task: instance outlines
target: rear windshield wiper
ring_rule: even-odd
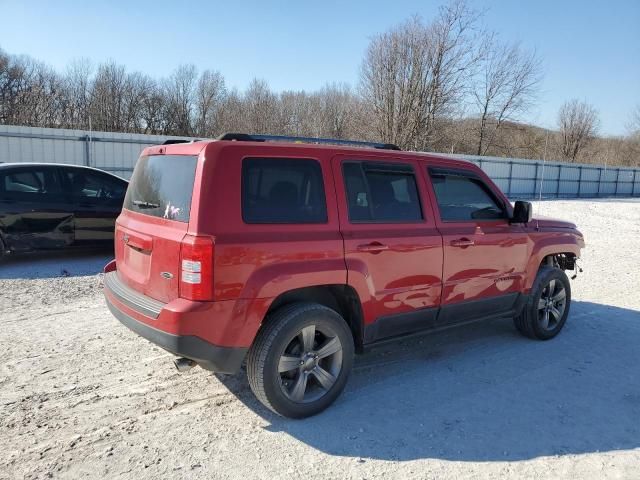
[[[154,203],[145,201],[137,200],[133,200],[133,204],[142,209],[147,209],[158,208],[159,204]]]

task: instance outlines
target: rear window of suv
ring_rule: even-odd
[[[172,155],[155,155],[142,157],[138,160],[129,184],[124,202],[124,208],[136,212],[152,216],[183,222],[189,222],[192,195],[197,161],[197,156]]]
[[[316,160],[308,159],[248,158],[243,160],[242,171],[242,208],[243,220],[247,223],[287,224],[296,223],[327,223],[326,202],[320,164]]]

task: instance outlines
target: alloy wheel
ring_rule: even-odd
[[[297,403],[307,403],[315,401],[324,396],[336,382],[342,368],[343,350],[340,340],[335,332],[324,326],[308,325],[295,335],[286,346],[279,360],[278,367],[282,390],[286,397]]]
[[[541,328],[548,331],[556,328],[560,322],[566,309],[566,289],[562,282],[553,278],[544,289],[538,302],[538,322]]]

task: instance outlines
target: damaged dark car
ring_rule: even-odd
[[[23,163],[0,163],[0,255],[38,250],[91,247],[112,248],[115,220],[121,210],[127,187],[127,180],[94,168],[70,165]]]

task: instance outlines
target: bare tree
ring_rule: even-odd
[[[93,129],[107,131],[124,131],[124,98],[126,86],[126,71],[124,66],[118,65],[114,62],[110,61],[99,66],[94,80],[91,92],[91,102],[90,113],[92,120]]]
[[[227,90],[221,73],[210,69],[199,75],[194,66],[180,66],[168,79],[155,79],[111,62],[104,63],[94,70],[86,60],[75,61],[61,75],[45,64],[28,57],[11,55],[0,50],[0,123],[5,124],[75,128],[88,128],[90,122],[94,130],[211,137],[223,132],[248,132],[359,139],[392,142],[409,149],[534,158],[563,156],[572,161],[578,158],[587,162],[606,161],[610,164],[637,165],[640,160],[640,105],[631,116],[628,136],[597,138],[597,115],[591,106],[576,101],[568,102],[559,114],[560,142],[547,142],[548,132],[522,121],[537,92],[540,65],[536,56],[517,45],[502,45],[483,32],[479,14],[471,10],[463,0],[454,0],[427,23],[416,17],[372,39],[362,64],[359,89],[356,94],[345,84],[329,84],[317,91],[295,91],[273,92],[264,80],[254,80],[245,91]]]
[[[226,95],[220,107],[219,116],[220,131],[229,133],[232,132],[249,132],[250,130],[246,116],[246,111],[242,95],[238,91],[237,89],[231,89]]]
[[[167,100],[167,104],[165,112],[166,116],[166,123],[170,133],[187,136],[193,134],[193,117],[195,89],[197,76],[197,71],[195,65],[182,65],[175,70],[168,80],[164,82],[165,93]]]
[[[59,78],[53,70],[44,64],[25,56],[10,56],[0,50],[0,122],[8,124],[14,124],[32,126],[54,126],[59,110],[57,103],[60,97],[60,83]]]
[[[354,118],[357,114],[357,106],[355,97],[350,88],[347,84],[334,84],[325,85],[317,94],[316,117],[319,121],[318,129],[319,135],[334,138],[348,138],[353,131]]]
[[[638,167],[640,164],[640,104],[638,104],[631,114],[629,122],[627,126],[629,132],[621,146],[621,153],[615,156],[616,161],[626,165]]]
[[[62,85],[63,91],[62,98],[61,126],[68,128],[74,128],[81,129],[88,128],[88,124],[92,85],[91,80],[93,69],[91,62],[87,59],[78,59],[71,62],[67,68],[66,72],[62,79]]]
[[[374,37],[367,50],[361,69],[360,91],[372,110],[376,131],[381,139],[408,148],[421,149],[428,148],[436,142],[437,119],[451,114],[462,101],[464,88],[478,59],[474,43],[474,30],[480,16],[468,7],[464,1],[455,1],[440,9],[438,17],[432,22],[425,25],[417,16],[385,33]]]
[[[420,115],[418,109],[424,92],[423,83],[423,73],[426,69],[426,50],[425,27],[417,17],[373,39],[369,45],[361,69],[360,87],[362,96],[371,109],[372,121],[377,134],[383,141],[406,146],[412,143],[418,133]]]
[[[195,98],[195,107],[196,115],[195,130],[197,135],[205,137],[212,137],[221,132],[219,123],[220,109],[225,96],[226,90],[224,78],[219,72],[215,71],[205,70],[200,76],[196,85]]]
[[[0,123],[7,124],[13,124],[17,122],[18,104],[18,97],[26,88],[25,69],[20,60],[3,52],[5,51],[0,50]]]
[[[592,139],[596,133],[599,125],[598,112],[590,105],[576,99],[572,99],[561,106],[558,116],[558,125],[560,130],[561,142],[561,152],[565,159],[574,162],[584,148]]]
[[[287,135],[302,136],[307,136],[318,135],[315,126],[318,112],[314,102],[314,98],[303,91],[285,91],[280,94],[276,108],[277,112],[275,116],[277,117],[276,124],[272,126],[279,133]]]
[[[23,88],[16,98],[18,107],[15,119],[17,124],[32,126],[42,126],[46,127],[55,126],[58,108],[57,103],[60,97],[60,83],[57,74],[47,66],[30,58],[25,57],[22,64],[23,68]]]
[[[640,104],[638,104],[630,115],[630,119],[627,126],[630,135],[636,137],[640,138]]]
[[[141,76],[140,81],[141,100],[139,107],[140,131],[149,134],[160,134],[167,133],[165,113],[167,102],[164,90],[158,86],[157,82],[148,76]]]
[[[278,121],[278,98],[270,89],[265,80],[254,79],[250,84],[243,98],[244,108],[246,113],[247,125],[251,133],[273,133],[277,130],[276,125]]]
[[[482,53],[479,71],[472,89],[472,96],[479,115],[477,131],[478,135],[476,155],[485,155],[494,142],[498,131],[506,121],[516,121],[527,111],[534,101],[542,78],[539,60],[534,52],[525,52],[517,43],[512,45],[502,44],[497,41],[494,36],[490,36],[481,46]]]

